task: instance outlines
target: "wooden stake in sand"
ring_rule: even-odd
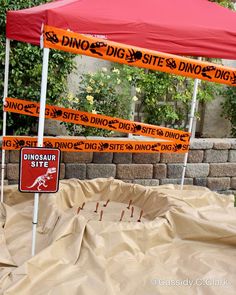
[[[141,210],[139,218],[137,221],[137,222],[141,222],[141,219],[143,214],[143,210]]]
[[[130,209],[131,203],[132,205],[132,200],[130,200],[128,205],[127,209]]]
[[[131,208],[131,214],[130,216],[132,219],[134,211],[134,207]]]
[[[106,207],[108,204],[110,200],[109,198],[103,206],[104,207]]]
[[[81,209],[82,211],[85,205],[85,202],[84,201],[81,207]]]
[[[100,215],[99,221],[102,221],[103,214],[103,210],[101,210]]]
[[[123,210],[122,209],[120,220],[119,221],[121,222],[124,216],[125,211]]]
[[[79,214],[79,213],[81,209],[82,208],[78,207],[77,214]]]
[[[97,213],[98,212],[99,202],[96,203],[96,208],[94,212]]]

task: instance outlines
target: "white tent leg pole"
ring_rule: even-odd
[[[199,83],[199,79],[195,79],[194,82],[194,87],[192,100],[191,107],[190,116],[188,132],[191,133],[193,128],[193,123],[195,115],[195,111],[197,99],[198,87]],[[188,157],[188,153],[186,153],[184,158],[184,162],[183,167],[181,181],[181,191],[183,188],[184,182],[186,169]],[[198,60],[201,60],[201,57],[199,57]]]
[[[38,139],[37,146],[42,148],[43,144],[44,127],[45,119],[46,96],[47,88],[48,66],[49,56],[49,49],[44,47],[43,52],[43,58],[42,77],[41,84],[40,105],[39,121],[38,130]],[[36,232],[38,220],[38,215],[39,197],[39,193],[35,193],[34,198],[34,206],[33,219],[32,240],[32,256],[36,255],[35,254],[36,242]]]
[[[135,101],[132,100],[131,105],[130,120],[134,121],[135,113]],[[134,86],[131,86],[131,97],[134,98],[132,97],[136,95],[136,91]],[[129,139],[133,138],[133,134],[129,133],[128,136],[128,138],[131,138]]]
[[[196,131],[197,119],[198,118],[194,117],[193,122],[191,134],[191,140],[195,138]],[[195,112],[197,112],[199,107],[198,104],[199,106],[199,102],[198,100],[196,101]]]
[[[10,39],[7,38],[6,40],[5,57],[5,69],[4,84],[3,103],[3,107],[5,104],[5,100],[8,95],[8,90],[9,72],[9,66],[10,48]],[[2,154],[1,173],[1,202],[3,202],[4,198],[3,196],[4,184],[5,164],[5,151],[6,150],[2,149]],[[3,112],[3,129],[2,136],[4,137],[6,134],[6,126],[7,114],[4,110]]]

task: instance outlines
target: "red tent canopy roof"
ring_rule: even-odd
[[[236,13],[206,0],[139,0],[121,0],[117,1],[105,0],[58,0],[53,2],[36,7],[17,11],[9,11],[7,14],[7,37],[11,39],[34,44],[39,46],[42,23],[64,29],[68,29],[80,33],[104,36],[109,40],[159,51],[182,55],[216,57],[221,58],[236,59]]]

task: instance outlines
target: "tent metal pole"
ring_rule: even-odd
[[[45,117],[46,98],[47,86],[48,69],[49,55],[49,49],[47,48],[43,48],[43,56],[42,77],[41,83],[40,104],[39,122],[38,129],[38,137],[37,146],[42,148],[43,144],[44,129]],[[36,242],[36,232],[38,220],[38,215],[39,197],[39,193],[35,193],[34,198],[34,209],[33,216],[32,243],[32,256],[36,255],[35,254]]]
[[[132,118],[129,118],[133,121],[134,121],[135,113],[135,101],[132,100],[131,105],[130,117]],[[134,86],[131,86],[131,92],[130,90],[131,96],[132,97],[136,95],[136,91]],[[128,138],[131,138],[129,139],[133,138],[133,134],[129,133],[128,136]]]
[[[199,79],[195,79],[194,82],[194,87],[192,99],[190,115],[189,125],[188,132],[191,133],[193,128],[193,124],[195,116],[195,111],[197,100],[198,87],[199,83]],[[186,153],[184,158],[184,162],[183,167],[181,181],[181,185],[180,189],[182,190],[183,188],[185,176],[186,169],[188,157],[188,153]],[[199,57],[198,60],[200,60],[203,58]],[[191,137],[190,141],[192,139],[192,135]]]
[[[10,39],[6,38],[5,58],[5,69],[4,84],[3,103],[3,107],[5,104],[5,100],[8,95],[8,90],[9,72],[9,66],[10,48]],[[4,188],[4,183],[5,165],[5,151],[6,150],[2,149],[2,154],[1,173],[1,202],[5,201],[4,200],[3,192]],[[6,126],[7,114],[4,110],[3,112],[3,125],[2,129],[3,129],[2,134],[3,138],[6,134]]]
[[[196,131],[197,119],[198,118],[194,117],[193,122],[191,134],[191,139],[194,139],[196,134]],[[195,112],[197,112],[199,107],[199,102],[198,100],[196,101]]]

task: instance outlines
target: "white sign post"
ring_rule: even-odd
[[[44,127],[45,119],[45,113],[46,99],[47,85],[48,69],[49,53],[49,49],[47,48],[43,48],[43,56],[42,77],[41,83],[40,104],[39,122],[38,129],[38,139],[37,146],[42,148],[43,144]],[[36,242],[36,232],[38,220],[38,215],[39,197],[39,193],[35,193],[34,198],[34,208],[33,219],[32,240],[32,256],[36,255],[35,254]]]

